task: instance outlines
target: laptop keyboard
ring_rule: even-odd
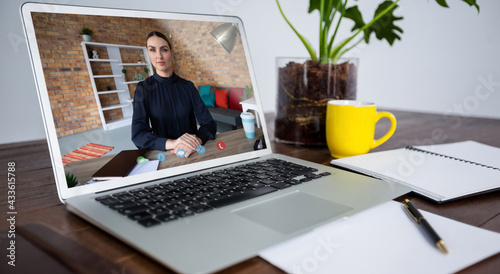
[[[98,202],[133,220],[146,227],[150,227],[181,218],[197,214],[264,195],[270,193],[315,179],[330,175],[330,172],[318,173],[317,169],[278,159],[270,159],[251,163],[166,182],[155,185],[140,188],[95,198]]]

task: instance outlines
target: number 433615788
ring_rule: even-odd
[[[8,187],[7,197],[9,206],[8,206],[10,211],[14,211],[15,209],[15,190],[16,184],[15,186],[16,181],[15,172],[15,162],[9,162],[8,165],[7,173]]]

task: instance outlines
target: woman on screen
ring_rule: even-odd
[[[185,158],[195,151],[198,146],[204,144],[209,140],[214,140],[217,126],[206,107],[193,83],[178,76],[172,70],[173,58],[173,53],[171,44],[165,35],[157,31],[153,31],[147,35],[147,50],[151,61],[156,70],[154,75],[139,83],[135,91],[134,100],[134,107],[132,123],[132,140],[139,149],[170,150],[175,153],[180,149],[185,150]],[[197,126],[197,121],[200,127]]]

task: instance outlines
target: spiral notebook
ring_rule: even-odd
[[[440,203],[476,194],[500,189],[500,149],[473,141],[425,146],[412,146],[394,150],[370,153],[362,155],[332,160],[331,164],[385,180],[399,183],[411,187],[413,191]]]

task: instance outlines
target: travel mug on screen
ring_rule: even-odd
[[[245,133],[246,137],[252,139],[255,137],[255,126],[254,122],[255,120],[255,116],[250,112],[242,112],[240,116],[241,118]]]

